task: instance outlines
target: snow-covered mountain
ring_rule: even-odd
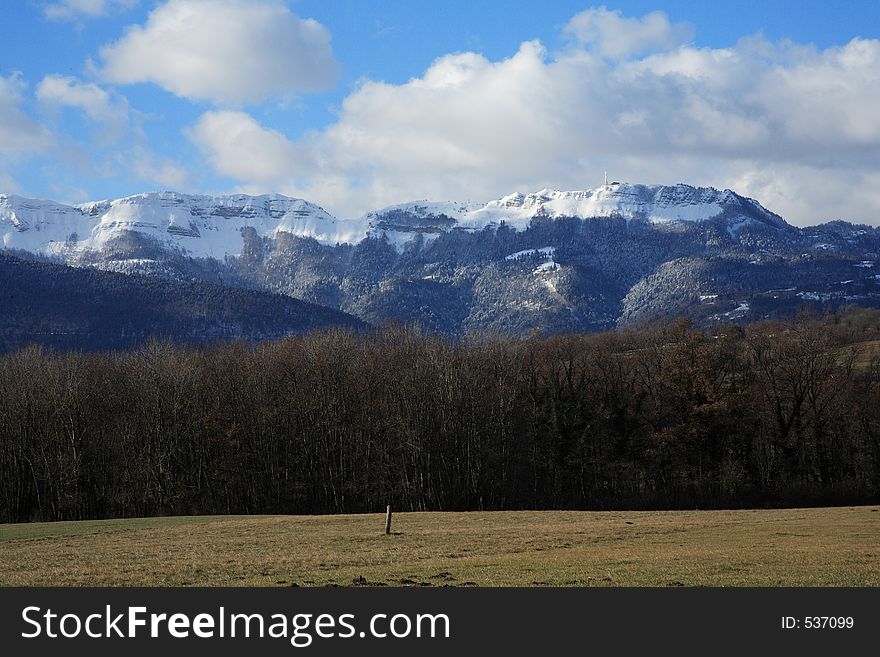
[[[4,248],[21,250],[71,261],[88,252],[102,253],[113,249],[116,241],[130,238],[133,234],[170,253],[190,257],[223,259],[227,256],[240,254],[243,246],[242,229],[253,228],[260,237],[274,237],[280,232],[302,237],[312,237],[325,244],[357,241],[364,236],[359,222],[339,221],[320,207],[306,201],[277,195],[251,196],[242,195],[208,196],[161,192],[142,194],[111,201],[102,201],[73,206],[12,195],[0,195],[0,239]]]
[[[515,193],[482,205],[420,201],[392,206],[369,213],[364,218],[372,234],[384,234],[399,248],[418,234],[429,240],[442,232],[453,230],[481,230],[488,226],[506,225],[519,231],[525,230],[533,219],[569,217],[582,218],[620,217],[629,220],[642,220],[655,224],[666,224],[678,222],[696,222],[723,218],[729,231],[734,232],[750,221],[781,228],[787,225],[782,218],[763,207],[757,201],[739,195],[732,191],[678,184],[673,186],[654,185],[650,186],[615,182],[591,190],[575,191],[561,191],[546,189],[530,194]]]
[[[56,257],[67,262],[75,262],[87,254],[108,254],[135,237],[170,254],[220,260],[241,254],[244,242],[242,231],[252,227],[260,238],[274,238],[279,233],[315,239],[322,244],[357,243],[369,235],[385,237],[400,251],[417,236],[428,242],[442,233],[456,230],[475,231],[503,224],[522,232],[533,219],[567,217],[619,217],[658,223],[702,221],[724,216],[731,231],[750,221],[783,228],[786,222],[756,202],[731,192],[685,185],[653,186],[613,183],[589,191],[557,191],[546,189],[530,194],[515,193],[485,204],[420,201],[396,205],[371,212],[356,220],[339,220],[309,201],[277,195],[250,196],[244,195],[204,196],[169,192],[147,193],[111,201],[100,201],[74,206],[11,195],[0,195],[0,239],[3,247]]]
[[[72,206],[0,194],[0,248],[36,254],[80,267],[273,292],[348,313],[373,325],[389,320],[420,323],[428,329],[455,336],[484,331],[523,335],[535,330],[549,332],[594,330],[643,321],[659,314],[687,314],[702,322],[746,321],[791,312],[803,303],[880,305],[880,229],[838,222],[798,229],[753,200],[730,191],[681,185],[651,186],[614,183],[590,190],[512,194],[488,203],[414,201],[377,210],[354,220],[340,220],[308,201],[280,196],[195,196],[166,192]]]
[[[743,197],[730,190],[719,191],[713,188],[694,187],[683,184],[671,186],[656,185],[651,186],[622,183],[611,183],[592,190],[580,191],[558,191],[546,189],[528,195],[514,194],[489,203],[484,207],[468,214],[463,223],[478,225],[505,220],[521,230],[534,217],[578,217],[582,218],[618,216],[627,219],[642,219],[654,223],[666,223],[680,221],[701,221],[711,219],[727,213],[732,225],[746,221],[756,221],[781,227],[785,224],[780,217],[767,210],[754,200]]]

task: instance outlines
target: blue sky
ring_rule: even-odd
[[[880,47],[880,3],[870,0],[828,3],[781,0],[722,2],[619,2],[603,6],[565,0],[553,2],[302,0],[24,0],[3,5],[5,36],[0,42],[0,190],[75,202],[169,188],[190,192],[280,192],[315,200],[342,217],[417,198],[483,200],[544,187],[583,188],[598,184],[606,167],[615,178],[647,183],[683,182],[732,188],[755,197],[796,224],[839,217],[880,224]]]

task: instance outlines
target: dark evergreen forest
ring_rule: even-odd
[[[56,352],[35,345],[0,356],[0,521],[76,519],[174,514],[339,513],[379,511],[388,503],[401,510],[694,508],[875,503],[880,499],[880,359],[872,355],[880,335],[880,312],[850,309],[833,315],[698,331],[685,321],[598,334],[451,341],[410,328],[387,326],[369,333],[332,329],[270,342],[191,347],[155,341],[131,351],[94,353]]]
[[[200,281],[182,281],[72,267],[14,257],[0,251],[0,353],[34,343],[58,349],[94,351],[134,348],[157,336],[176,342],[196,344],[206,341],[243,339],[253,342],[334,326],[360,330],[367,328],[364,323],[345,313],[277,294]]]

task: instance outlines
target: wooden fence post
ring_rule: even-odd
[[[391,531],[392,517],[392,508],[390,504],[387,507],[386,512],[385,535],[390,535]]]

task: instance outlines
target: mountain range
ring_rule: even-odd
[[[9,254],[85,269],[140,275],[168,281],[280,295],[335,311],[340,322],[413,322],[451,337],[487,332],[511,335],[601,330],[644,322],[660,316],[688,315],[701,324],[750,321],[789,314],[802,304],[880,306],[880,281],[874,271],[880,260],[880,230],[839,220],[807,228],[795,227],[756,201],[731,191],[685,185],[663,186],[611,183],[590,190],[517,193],[486,203],[417,201],[372,211],[357,219],[339,219],[309,201],[276,195],[197,196],[164,191],[75,206],[0,194],[0,242]]]

